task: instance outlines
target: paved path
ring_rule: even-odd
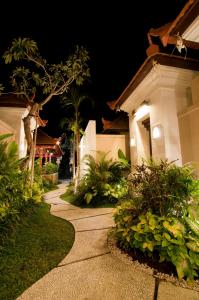
[[[135,300],[153,300],[157,299],[162,300],[199,300],[199,293],[177,287],[164,282],[159,285],[158,293],[155,293],[155,281],[153,277],[121,261],[110,252],[107,246],[107,232],[114,224],[112,217],[112,208],[82,209],[60,200],[59,195],[65,192],[66,184],[59,184],[59,190],[51,191],[45,195],[45,201],[51,205],[51,213],[54,215],[70,221],[73,225],[75,229],[75,242],[69,254],[61,261],[57,267],[52,270],[23,293],[18,299],[23,300],[63,300]]]

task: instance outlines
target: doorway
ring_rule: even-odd
[[[151,134],[150,119],[151,118],[148,118],[142,121],[142,125],[143,125],[147,132],[147,140],[149,141],[147,141],[150,157],[151,159],[152,157],[152,149]]]

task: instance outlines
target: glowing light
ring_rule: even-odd
[[[21,143],[20,146],[20,151],[24,152],[23,151],[25,150],[25,146],[24,143]]]
[[[135,138],[133,136],[130,140],[130,146],[133,147],[136,145],[135,140]]]
[[[161,130],[160,126],[155,126],[152,131],[152,135],[153,139],[157,139],[161,137]]]
[[[148,114],[149,114],[150,110],[150,106],[148,104],[144,104],[142,105],[138,108],[138,109],[135,114],[136,118],[136,120],[138,120],[142,118]]]

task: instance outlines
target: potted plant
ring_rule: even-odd
[[[43,173],[42,176],[43,178],[47,179],[47,180],[52,182],[53,184],[57,184],[58,182],[58,168],[57,164],[51,163],[52,162],[48,162],[43,166],[42,173]]]

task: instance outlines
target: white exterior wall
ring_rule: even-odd
[[[107,158],[110,159],[117,160],[118,158],[118,150],[121,149],[125,155],[129,158],[129,148],[128,144],[129,140],[127,136],[125,135],[97,134],[96,137],[96,149],[97,151],[101,151],[107,153]]]
[[[161,137],[157,139],[152,138],[152,152],[155,159],[165,158],[171,161],[176,160],[176,164],[181,165],[182,163],[180,140],[178,121],[177,111],[176,104],[176,94],[174,88],[159,88],[156,92],[152,94],[150,100],[151,106],[150,118],[151,128],[151,136],[153,133],[153,127],[160,125],[161,131]]]
[[[194,165],[199,169],[199,116],[199,105],[195,105],[187,110],[187,111],[179,115],[179,120],[180,132],[182,151],[183,162],[184,164],[188,163],[192,163]]]
[[[149,114],[144,116],[142,120],[150,116],[151,136],[155,126],[161,127],[161,136],[157,139],[151,138],[152,144],[152,154],[155,159],[167,159],[170,161],[177,160],[176,164],[180,165],[189,161],[199,162],[199,110],[197,109],[199,105],[199,84],[198,73],[194,71],[180,69],[178,68],[156,65],[137,87],[120,108],[127,112],[129,116],[130,142],[133,137],[135,142],[133,146],[131,144],[131,158],[132,164],[139,163],[143,158],[147,158],[147,153],[145,145],[147,144],[147,137],[140,131],[140,121],[136,120],[136,116],[133,112],[138,110],[141,104],[144,100],[148,101],[150,109]],[[195,110],[189,116],[183,117],[184,111],[187,112],[187,106],[189,103],[187,97],[187,88],[191,88],[193,100],[192,98],[193,103],[189,110],[195,106]]]
[[[27,148],[27,141],[26,143],[24,128],[23,119],[28,113],[28,109],[24,108],[6,107],[0,107],[0,120],[7,124],[8,128],[10,128],[10,133],[15,133],[15,140],[18,145],[19,149],[19,158],[23,158],[26,154]],[[34,130],[36,124],[34,119],[32,119],[31,126],[31,130]],[[7,133],[9,132],[4,132]]]
[[[85,173],[86,167],[86,165],[84,159],[85,155],[91,155],[94,157],[96,157],[96,121],[92,120],[90,120],[85,130],[83,137],[81,138],[80,145],[80,176],[81,176]]]
[[[80,170],[80,177],[84,174],[86,169],[86,165],[84,161],[84,156],[89,154],[92,155],[96,160],[97,158],[97,151],[110,152],[107,156],[107,158],[117,159],[118,157],[118,150],[121,149],[127,157],[128,159],[129,157],[129,140],[128,136],[124,135],[116,135],[100,134],[96,134],[96,121],[90,120],[85,130],[84,136],[82,138],[80,142],[80,157],[81,161]]]
[[[8,137],[7,141],[14,141],[16,137],[16,131],[10,126],[6,123],[1,120],[0,121],[0,135],[5,134],[13,134],[9,139]]]

